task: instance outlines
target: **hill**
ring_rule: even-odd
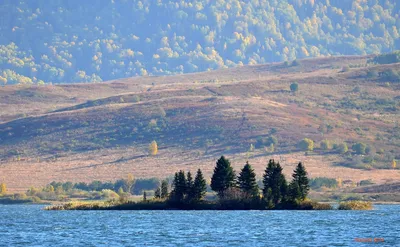
[[[3,0],[0,4],[0,84],[31,84],[81,82],[97,82],[141,75],[160,75],[190,73],[239,66],[245,64],[252,65],[314,57],[338,55],[360,55],[390,52],[400,48],[399,23],[400,4],[396,1],[378,0],[367,1],[351,0],[312,0],[246,1],[230,0],[208,1],[204,0],[184,1],[169,0],[169,1],[138,0],[126,1],[103,0],[93,1],[77,1]]]
[[[388,71],[397,72],[399,63],[382,65],[368,63],[375,56],[346,56],[299,60],[292,64],[281,63],[247,66],[199,73],[171,76],[151,76],[123,79],[102,83],[58,85],[19,85],[2,87],[0,91],[0,180],[5,182],[12,191],[24,190],[30,186],[42,186],[52,181],[69,181],[116,180],[131,172],[138,177],[163,177],[171,175],[179,169],[190,170],[201,168],[209,175],[214,167],[216,159],[223,154],[230,158],[236,168],[242,167],[247,159],[254,165],[258,174],[262,174],[269,158],[278,159],[283,165],[285,173],[289,176],[298,161],[304,161],[311,177],[327,177],[357,182],[371,178],[376,184],[400,180],[400,171],[391,168],[393,160],[400,159],[399,113],[400,85],[397,81],[388,81],[385,75]],[[314,141],[314,150],[305,151],[297,145],[304,137]],[[152,140],[158,141],[159,153],[155,156],[148,156],[148,146]],[[292,92],[289,85],[298,83],[298,92]],[[348,153],[342,150],[344,144],[348,146]]]

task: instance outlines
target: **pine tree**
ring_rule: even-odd
[[[176,173],[175,174],[173,184],[172,198],[174,201],[181,202],[184,200],[185,195],[187,188],[187,182],[185,176],[185,174],[182,170]]]
[[[192,201],[194,197],[194,183],[190,170],[187,174],[186,181],[186,191],[187,199],[188,201]]]
[[[297,199],[303,200],[307,197],[309,189],[310,189],[309,184],[309,179],[308,179],[306,170],[302,163],[300,162],[297,166],[292,176],[293,178],[292,183],[296,183],[298,185],[299,193],[299,197],[295,199]]]
[[[246,164],[241,171],[238,178],[238,184],[241,190],[252,197],[259,197],[259,189],[256,180],[256,175],[253,168],[249,164],[247,161]]]
[[[198,170],[194,181],[193,198],[193,200],[196,201],[201,201],[204,197],[206,193],[207,186],[206,185],[206,181],[203,176],[202,172],[199,168]]]
[[[143,193],[143,201],[147,201],[147,195],[145,190]]]
[[[164,180],[163,180],[161,184],[161,198],[165,199],[166,198],[167,198],[169,193],[168,190],[168,181]]]
[[[217,161],[212,178],[211,179],[211,187],[213,191],[217,192],[220,197],[222,197],[224,193],[228,188],[236,186],[235,185],[235,173],[228,159],[227,160],[224,156],[220,156],[222,157]]]
[[[156,199],[160,199],[161,197],[161,190],[162,189],[158,188],[154,191],[154,196]]]
[[[279,163],[275,163],[275,160],[270,160],[263,176],[263,184],[264,186],[263,191],[263,195],[268,204],[275,205],[279,203],[284,200],[287,194],[287,183],[285,178],[282,172],[282,168]]]
[[[300,198],[301,196],[301,194],[299,186],[297,182],[292,181],[289,185],[288,194],[288,199],[293,202],[294,202]]]

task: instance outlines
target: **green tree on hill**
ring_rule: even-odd
[[[259,197],[259,188],[257,184],[255,171],[247,161],[246,164],[242,169],[239,175],[238,180],[238,184],[240,189],[244,192],[252,197]]]
[[[229,188],[231,187],[235,187],[235,182],[236,176],[234,171],[230,163],[230,161],[223,156],[221,156],[221,158],[217,161],[216,166],[214,169],[214,172],[211,179],[211,187],[213,191],[217,192],[220,197],[223,197],[224,192]]]
[[[292,93],[296,93],[298,90],[298,83],[295,82],[290,85],[290,89]]]
[[[330,150],[331,148],[331,144],[329,140],[323,140],[322,142],[321,140],[320,146],[322,150]]]
[[[340,154],[344,154],[348,152],[348,147],[346,143],[342,143],[338,145],[336,149]]]
[[[353,151],[357,153],[355,154],[359,154],[361,155],[366,154],[367,145],[363,143],[357,143],[353,145],[352,148]]]

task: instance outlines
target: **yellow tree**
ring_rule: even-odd
[[[6,194],[7,192],[7,188],[5,183],[1,183],[0,186],[0,194]]]
[[[134,186],[135,182],[134,176],[130,173],[129,173],[127,177],[128,178],[124,180],[126,192],[131,193],[132,187]]]
[[[392,169],[396,169],[397,165],[395,158],[394,160],[393,158],[392,165]]]
[[[52,185],[48,185],[50,186],[47,186],[46,190],[48,191],[46,192],[55,192],[55,190],[53,186]]]
[[[156,141],[152,141],[150,145],[149,146],[149,154],[152,155],[156,155],[158,152],[158,146]]]
[[[342,187],[343,183],[342,185],[342,179],[340,178],[337,179],[337,184],[339,188]]]
[[[298,146],[301,150],[308,151],[313,151],[314,147],[314,141],[310,139],[306,138],[303,139],[303,140],[299,142]]]

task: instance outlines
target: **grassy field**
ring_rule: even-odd
[[[7,86],[0,88],[0,180],[5,182],[10,191],[23,191],[32,186],[42,186],[52,181],[88,182],[94,180],[116,180],[131,173],[138,177],[166,177],[181,169],[194,171],[200,167],[209,177],[219,155],[226,155],[238,170],[248,159],[260,177],[269,159],[274,158],[282,163],[285,174],[289,176],[297,163],[303,160],[311,177],[326,177],[357,182],[370,179],[379,185],[400,180],[400,170],[391,168],[393,159],[400,159],[400,83],[385,81],[376,76],[368,76],[368,71],[381,72],[388,69],[398,69],[400,64],[376,65],[366,63],[371,56],[353,56],[301,60],[296,67],[280,63],[250,66],[192,74],[161,77],[146,77],[122,79],[104,83],[36,86]],[[347,143],[350,151],[344,155],[332,149],[322,150],[320,144],[324,139],[333,144]],[[300,151],[296,145],[302,138],[309,138],[315,141],[315,149],[311,152]],[[369,147],[368,154],[356,155],[350,147],[357,142],[365,143]],[[156,156],[148,156],[148,146],[153,139],[157,141],[160,150]],[[298,82],[299,90],[295,93],[290,91],[290,85],[294,82]],[[270,147],[268,141],[273,136],[277,141],[273,151]]]

